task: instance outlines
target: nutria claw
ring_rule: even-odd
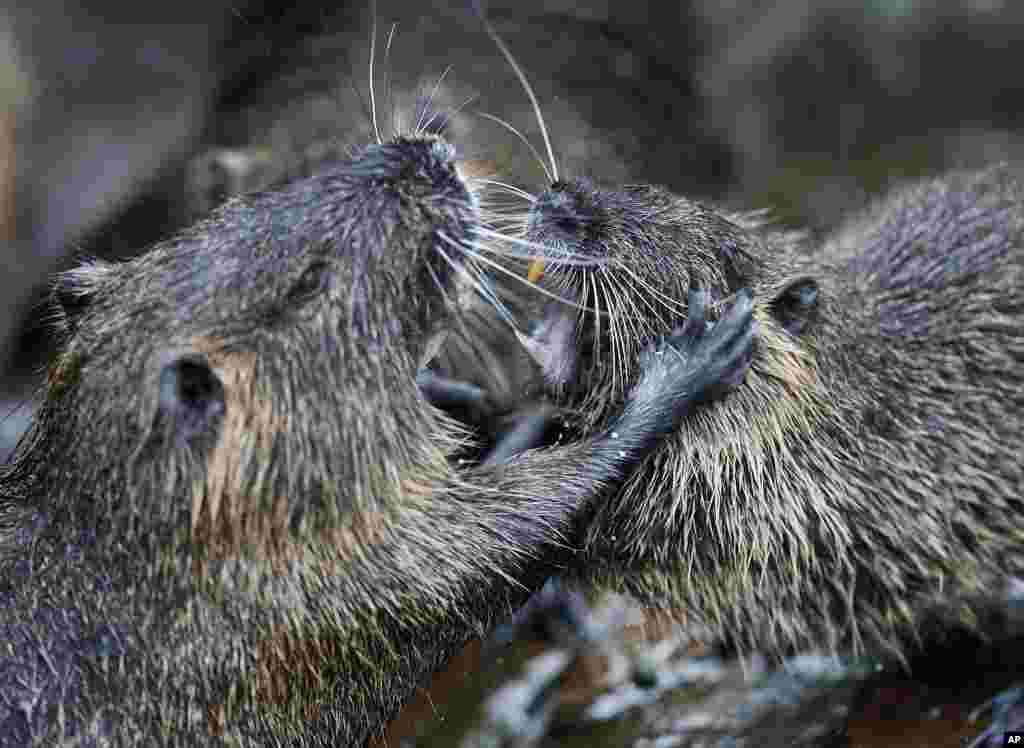
[[[688,333],[692,336],[702,334],[706,327],[706,308],[708,293],[705,289],[697,288],[691,288],[688,293],[688,299],[687,310],[688,318],[686,322],[679,331],[685,334]]]
[[[709,297],[708,290],[692,286],[688,291],[687,314],[687,320],[681,325],[674,328],[670,336],[674,338],[681,336],[688,341],[693,341],[709,330],[712,324],[707,320],[706,313],[707,302]]]
[[[705,316],[707,292],[703,290],[691,290],[689,295],[688,318],[686,323],[671,335],[650,346],[641,354],[640,361],[646,379],[653,375],[652,369],[663,369],[662,375],[677,374],[686,377],[687,398],[701,399],[719,385],[732,386],[741,381],[750,362],[756,329],[753,319],[753,300],[749,290],[740,291],[736,300],[717,323],[707,323]],[[664,356],[666,350],[675,355]]]

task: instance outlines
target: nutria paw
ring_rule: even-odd
[[[495,444],[482,460],[482,465],[492,465],[504,463],[520,453],[548,444],[547,436],[555,423],[556,409],[541,404],[516,414],[510,427],[498,437]]]
[[[423,369],[417,373],[416,382],[420,392],[428,403],[460,422],[473,428],[484,441],[480,464],[485,466],[503,463],[527,450],[546,445],[549,441],[547,437],[555,424],[556,409],[540,404],[524,408],[511,414],[502,412],[483,389],[473,383],[444,377],[429,369]]]
[[[753,318],[753,295],[747,290],[740,291],[735,301],[718,322],[708,323],[705,313],[707,291],[691,290],[689,294],[687,323],[676,332],[649,345],[640,355],[641,378],[629,398],[634,403],[648,402],[655,403],[668,394],[675,410],[666,411],[666,417],[677,419],[693,404],[716,396],[741,382],[751,362],[756,328]]]
[[[475,426],[480,426],[484,419],[494,417],[494,406],[489,400],[486,392],[478,386],[470,382],[443,377],[432,370],[424,368],[417,373],[416,380],[419,391],[427,402],[462,422]]]

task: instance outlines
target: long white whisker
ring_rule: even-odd
[[[622,285],[624,297],[628,299],[630,304],[635,308],[636,318],[643,320],[643,316],[633,300],[634,296],[640,300],[655,319],[662,319],[662,312],[647,299],[648,295],[653,295],[660,304],[662,309],[667,311],[671,314],[677,314],[676,310],[663,301],[657,298],[657,292],[653,289],[632,269],[626,268],[624,274],[626,279],[647,292],[629,293],[637,289],[628,289],[624,282]],[[616,268],[622,268],[621,263]]]
[[[479,278],[473,276],[469,265],[459,265],[438,245],[437,250],[445,261],[455,273],[465,277],[479,296],[489,303],[498,313],[500,318],[510,326],[515,332],[519,332],[517,321],[491,288]]]
[[[475,344],[476,338],[468,328],[466,322],[461,314],[453,314],[450,319],[463,335],[463,339]],[[428,263],[427,267],[436,284],[441,288],[442,294],[446,304],[453,310],[456,308],[452,303],[448,294],[444,292],[443,287],[433,270]],[[436,247],[445,261],[452,267],[453,271],[457,273],[461,272],[461,268],[438,247]]]
[[[618,326],[613,336],[613,343],[618,347],[624,367],[620,376],[616,381],[625,382],[629,373],[628,368],[632,360],[631,356],[629,340],[636,344],[648,338],[642,331],[650,327],[631,297],[627,292],[621,279],[613,273],[607,273],[605,277],[620,308],[620,312],[613,320]],[[624,314],[620,307],[625,305],[629,307]]]
[[[593,368],[597,366],[601,363],[601,353],[603,340],[600,314],[595,313],[594,317],[595,331],[593,338],[594,342],[594,353],[591,364]],[[588,274],[584,276],[585,285],[588,280],[595,310],[600,310],[601,297],[599,296],[595,277],[595,274]]]
[[[614,292],[614,282],[607,270],[601,270],[599,282],[606,300],[606,304],[609,309],[609,346],[611,351],[614,381],[618,383],[625,382],[629,372],[630,361],[626,354],[625,347],[622,342],[623,326],[627,327],[625,334],[631,334],[630,326],[631,322],[627,315],[622,314],[618,297]]]
[[[454,309],[455,307],[449,295],[429,262],[426,263],[426,266],[428,271],[435,283],[444,300],[445,304],[448,308]]]
[[[503,233],[516,233],[521,232],[524,226],[524,220],[522,216],[510,215],[504,215],[492,210],[482,209],[481,211],[482,219],[485,224],[494,228]],[[510,256],[514,253],[498,251],[494,253],[506,256]]]
[[[498,295],[492,286],[483,270],[474,264],[471,265],[478,276],[474,281],[477,285],[475,287],[481,295],[498,313],[501,318],[508,323],[514,332],[520,332],[519,324],[515,317]]]
[[[509,49],[493,27],[483,14],[482,9],[480,14],[486,31],[496,44],[511,66],[522,84],[526,93],[532,104],[542,136],[549,156],[551,169],[549,181],[554,182],[558,181],[558,170],[552,147],[538,101],[530,83]]]
[[[376,105],[374,91],[374,69],[375,51],[376,33],[377,29],[376,8],[374,8],[371,32],[370,59],[369,60],[369,92],[372,124],[377,143],[382,145],[382,141],[378,125],[376,113]]]
[[[641,278],[627,264],[617,261],[611,260],[615,267],[621,269],[631,277],[636,283],[666,306],[671,311],[677,314],[682,314],[686,313],[686,305],[670,297],[653,287]]]
[[[370,110],[365,99],[361,91],[356,84],[352,77],[348,76],[346,81],[350,90],[355,97],[363,114],[367,119],[371,118]]]
[[[519,230],[511,231],[512,236],[519,236],[525,233],[528,224],[529,213],[521,207],[521,199],[517,196],[508,194],[499,187],[486,184],[479,184],[481,177],[472,177],[468,180],[472,186],[483,188],[477,190],[484,225],[493,229],[501,231],[506,230],[496,226],[499,222],[507,226],[515,226]],[[516,202],[511,203],[505,197]]]
[[[397,137],[397,132],[395,129],[395,108],[391,83],[389,59],[390,51],[392,43],[397,26],[397,22],[393,22],[387,39],[384,58],[384,99],[390,109],[390,122],[393,135]]]
[[[478,95],[474,94],[468,97],[460,104],[445,115],[451,121],[470,103],[476,99]],[[441,113],[437,111],[424,126],[424,128],[428,127]]]
[[[477,279],[474,279],[474,286],[481,295],[498,313],[502,320],[506,322],[512,329],[516,333],[521,332],[518,322],[513,314],[502,301],[488,283],[485,282],[486,277],[481,269],[477,268],[476,271],[481,276]]]
[[[517,236],[525,231],[528,221],[528,212],[523,210],[520,204],[520,197],[509,195],[490,185],[484,185],[488,190],[478,192],[482,209],[487,214],[483,222],[485,226],[492,227],[494,223],[500,221],[506,224],[518,226],[522,231],[513,232],[513,236]],[[507,197],[517,200],[514,205],[500,199]],[[470,181],[475,185],[480,179],[473,177]]]
[[[554,176],[537,150],[521,132],[509,123],[494,115],[477,110],[476,114],[491,120],[511,131],[515,135],[525,144],[541,167],[548,182],[552,184],[555,180]]]
[[[596,311],[588,307],[558,295],[536,284],[521,276],[466,245],[460,244],[443,234],[437,235],[447,243],[477,260],[513,278],[547,297],[571,307],[585,311]]]
[[[453,119],[459,113],[467,106],[477,98],[478,98],[478,94],[472,94],[450,112],[449,117]]]
[[[527,191],[510,184],[496,180],[478,177],[474,181],[503,188],[512,194],[522,198],[531,203],[536,201],[536,197]]]
[[[544,254],[545,252],[550,253],[550,248],[541,243],[502,234],[479,226],[478,233],[488,238],[498,240],[538,251],[536,255],[507,253],[511,256],[525,258],[553,261],[549,254]],[[606,264],[607,260],[597,258],[577,259],[573,257],[558,256],[557,261],[558,265],[590,267]]]
[[[435,98],[445,78],[453,67],[449,64],[440,75],[426,101],[421,111],[414,129],[415,134],[419,135],[422,131],[432,123],[438,114],[432,110]],[[423,119],[428,112],[432,112],[430,117],[425,123]]]

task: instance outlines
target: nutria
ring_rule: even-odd
[[[572,558],[574,527],[720,382],[737,382],[749,361],[754,329],[749,296],[714,327],[697,320],[642,354],[639,378],[609,430],[592,438],[490,465],[461,466],[448,458],[467,441],[466,430],[425,402],[415,378],[432,334],[451,319],[457,272],[478,240],[477,196],[455,168],[454,149],[437,133],[415,133],[356,149],[346,162],[284,187],[232,200],[197,226],[124,264],[88,263],[59,277],[54,285],[55,315],[66,341],[50,366],[38,417],[9,464],[0,469],[0,680],[0,746],[76,736],[86,743],[269,743],[349,745],[365,743],[428,674],[470,637],[485,632]]]
[[[741,388],[690,419],[596,513],[572,573],[628,589],[654,605],[679,608],[742,647],[779,652],[819,647],[848,652],[880,649],[901,658],[926,627],[944,630],[949,623],[981,627],[1005,601],[1008,585],[1024,571],[1024,389],[1014,371],[1024,359],[1024,192],[1017,171],[1008,166],[951,174],[895,193],[815,247],[808,235],[774,229],[762,216],[727,212],[649,185],[604,190],[587,179],[561,176],[538,101],[511,52],[485,18],[483,24],[530,97],[546,149],[550,187],[533,197],[513,245],[540,255],[527,272],[555,297],[524,345],[535,356],[554,404],[570,409],[582,436],[604,429],[638,373],[631,364],[640,348],[687,318],[687,289],[697,283],[719,301],[752,287],[760,328],[754,362]]]
[[[720,299],[751,286],[760,330],[751,372],[737,392],[688,421],[598,511],[575,569],[578,574],[627,588],[649,603],[682,609],[744,647],[781,651],[821,647],[848,652],[884,650],[900,657],[919,636],[953,623],[984,628],[1012,578],[1024,572],[1024,389],[1015,373],[1024,359],[1024,193],[1014,169],[1000,166],[981,173],[959,173],[904,189],[835,233],[820,249],[798,235],[774,230],[760,221],[725,213],[649,185],[604,191],[583,178],[557,181],[532,202],[525,237],[544,253],[543,283],[594,312],[560,308],[576,322],[578,353],[574,367],[549,368],[550,385],[562,403],[573,404],[582,434],[602,428],[636,375],[628,363],[639,345],[685,318],[684,292],[695,279]],[[559,263],[564,257],[598,259],[598,266]]]

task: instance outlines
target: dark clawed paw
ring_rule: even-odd
[[[690,317],[680,331],[667,338],[660,339],[646,349],[641,356],[640,363],[646,377],[656,382],[656,374],[676,380],[680,390],[677,395],[685,399],[696,400],[715,396],[741,383],[752,360],[756,326],[753,320],[753,295],[747,290],[742,290],[717,323],[708,322],[705,317],[707,292],[691,290],[689,298]]]
[[[468,423],[474,420],[468,413],[485,413],[489,404],[486,394],[481,388],[472,383],[446,378],[438,375],[430,369],[422,369],[417,373],[416,383],[425,400],[432,405],[451,414],[466,413],[458,419]]]
[[[542,405],[526,409],[516,415],[510,428],[496,438],[496,443],[481,461],[482,465],[495,465],[507,462],[517,455],[531,449],[543,446],[549,442],[548,435],[555,421],[555,411],[547,406]]]

